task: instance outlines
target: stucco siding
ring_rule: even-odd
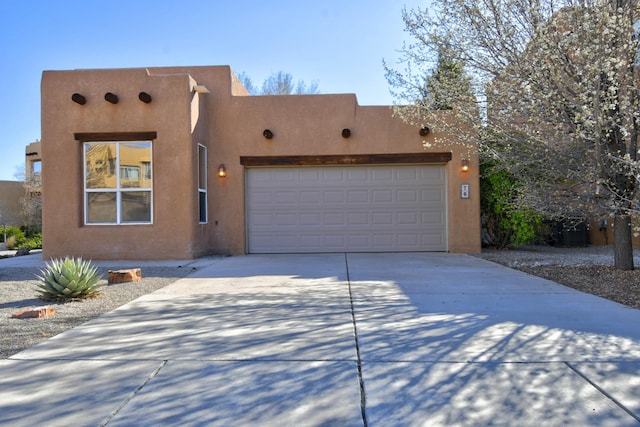
[[[45,71],[42,78],[43,229],[45,257],[79,255],[96,259],[136,258],[140,259],[191,258],[211,253],[242,254],[247,252],[245,168],[240,162],[242,156],[348,155],[441,152],[451,153],[451,160],[445,164],[447,198],[446,215],[448,250],[454,252],[476,252],[480,250],[479,197],[477,156],[464,145],[441,142],[455,140],[456,135],[444,135],[433,132],[423,138],[417,129],[392,116],[392,108],[360,106],[354,94],[275,96],[248,96],[228,66],[215,67],[175,67],[138,69]],[[153,223],[140,225],[84,225],[82,143],[77,134],[116,134],[125,132],[153,132]],[[208,181],[208,222],[198,223],[198,143],[207,147]],[[460,199],[461,183],[470,184],[470,199]],[[118,94],[119,102],[113,105],[103,99],[107,92]],[[82,94],[87,101],[82,105],[70,100],[73,93]],[[470,159],[471,171],[460,172],[462,158]],[[150,94],[151,102],[143,102],[137,97],[140,92]],[[223,163],[228,176],[221,178],[216,173]],[[274,137],[268,140],[262,134],[268,129]],[[343,129],[349,129],[351,135],[346,139],[342,134]],[[431,144],[429,149],[422,148],[425,138]]]
[[[25,195],[24,183],[19,181],[0,181],[0,225],[15,226],[19,226],[23,225],[22,210],[22,200]]]

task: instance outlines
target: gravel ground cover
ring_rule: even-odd
[[[96,298],[66,303],[48,303],[38,299],[36,275],[39,269],[29,268],[0,268],[0,359],[4,359],[66,330],[72,328],[146,294],[166,286],[194,271],[193,267],[144,267],[142,281],[109,285],[106,284],[106,269],[99,269],[104,279],[101,295]],[[615,301],[636,309],[640,309],[640,270],[620,271],[613,269],[613,250],[612,246],[604,247],[564,248],[530,246],[511,250],[501,251],[485,249],[478,257],[510,267]],[[45,306],[52,307],[56,312],[55,316],[43,319],[15,319],[10,316],[22,309],[30,309]],[[636,250],[634,259],[636,266],[640,268],[640,251]]]
[[[103,278],[101,292],[99,297],[65,303],[54,303],[42,301],[38,298],[36,274],[40,271],[36,268],[0,268],[0,359],[4,359],[66,330],[74,327],[125,304],[141,296],[166,286],[194,271],[192,267],[144,267],[142,273],[143,277],[141,282],[133,282],[107,285],[107,271],[104,267],[98,269]],[[37,319],[16,319],[11,316],[22,309],[31,309],[45,306],[50,307],[56,312],[55,316]]]
[[[637,270],[627,271],[613,269],[614,255],[612,246],[596,246],[573,248],[559,248],[547,246],[527,246],[513,250],[500,251],[489,249],[484,250],[477,256],[509,267],[565,285],[584,292],[593,294],[622,304],[635,309],[640,309],[640,250],[634,250],[634,263]]]

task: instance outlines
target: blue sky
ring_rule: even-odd
[[[398,57],[397,51],[407,38],[401,16],[402,8],[422,7],[429,0],[273,0],[199,0],[185,1],[163,0],[54,0],[0,0],[0,15],[4,19],[0,31],[2,66],[0,72],[0,153],[0,180],[14,180],[16,172],[23,163],[25,146],[40,138],[40,82],[42,71],[53,70],[188,65],[229,65],[238,73],[245,72],[258,88],[270,74],[280,71],[291,73],[295,80],[317,81],[320,93],[355,93],[361,105],[389,105],[393,103],[382,65],[383,58],[392,64]]]

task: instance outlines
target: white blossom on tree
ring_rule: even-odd
[[[416,41],[403,47],[405,70],[399,71],[387,66],[387,76],[400,103],[410,103],[412,107],[396,107],[396,113],[408,122],[418,124],[432,119],[432,125],[461,136],[463,140],[475,142],[484,155],[500,163],[522,182],[523,187],[514,203],[534,210],[552,219],[614,218],[615,266],[624,269],[632,269],[631,218],[639,216],[638,191],[640,180],[640,164],[638,160],[638,126],[640,82],[638,72],[639,41],[637,20],[640,16],[639,0],[433,0],[431,8],[402,11],[406,28]],[[431,117],[418,89],[442,52],[463,64],[471,79],[477,102],[459,101],[453,110],[470,124],[467,128],[453,127],[445,121],[436,122],[437,116]]]

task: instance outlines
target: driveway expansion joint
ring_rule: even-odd
[[[149,383],[152,379],[156,377],[159,373],[167,364],[169,360],[163,360],[162,362],[146,379],[138,388],[130,393],[117,408],[102,421],[99,425],[99,427],[103,427],[107,426],[112,419]]]
[[[596,383],[590,379],[577,368],[570,363],[565,361],[566,366],[597,390],[600,393],[606,397],[610,400],[617,406],[640,423],[640,416],[636,414],[628,408],[621,402],[601,387]]]
[[[362,362],[359,345],[357,328],[354,305],[354,301],[349,270],[348,258],[348,254],[344,253],[345,261],[345,265],[346,275],[349,292],[350,305],[354,334],[354,338],[357,361],[357,367],[360,390],[361,402],[360,401],[363,425],[364,427],[368,426],[366,414],[366,394],[362,370]]]

